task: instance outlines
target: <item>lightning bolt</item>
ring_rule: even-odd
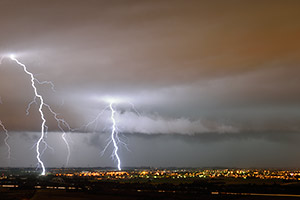
[[[122,99],[106,98],[100,99],[108,103],[108,105],[104,109],[100,111],[96,117],[91,121],[77,129],[73,129],[72,131],[78,131],[83,129],[86,131],[88,127],[93,126],[94,133],[96,131],[99,119],[105,112],[105,111],[109,110],[110,112],[111,129],[110,134],[111,135],[102,151],[101,150],[100,156],[103,156],[107,149],[113,143],[113,147],[112,158],[116,160],[117,164],[117,169],[121,171],[121,161],[120,157],[118,153],[120,144],[124,146],[128,151],[130,151],[127,146],[127,145],[124,141],[123,142],[119,136],[119,129],[117,125],[116,114],[117,113],[116,106],[119,103],[125,104],[129,104],[131,106],[131,110],[139,116],[140,116],[140,114],[137,110],[133,104],[127,101],[123,101]],[[106,128],[102,129],[105,130]]]
[[[64,165],[68,166],[69,160],[70,160],[71,152],[70,146],[68,142],[66,137],[67,135],[66,131],[64,130],[67,129],[69,131],[71,131],[72,130],[70,126],[65,120],[58,117],[59,114],[55,113],[52,109],[48,104],[45,104],[45,105],[48,109],[53,115],[55,120],[57,121],[59,129],[60,129],[63,134],[62,133],[62,138],[67,148],[68,153],[67,156],[66,164]],[[63,128],[64,126],[65,128]]]
[[[17,60],[12,54],[10,57],[11,61],[12,60],[22,67],[25,73],[30,76],[31,81],[31,85],[34,91],[35,96],[34,98],[34,102],[36,102],[36,98],[38,98],[40,101],[39,109],[38,109],[42,120],[41,129],[41,134],[37,142],[36,147],[36,151],[37,155],[36,157],[40,166],[41,166],[42,170],[41,175],[45,175],[46,172],[44,163],[42,161],[40,157],[41,153],[40,152],[40,145],[43,140],[44,140],[45,132],[45,127],[46,121],[43,110],[44,104],[44,100],[42,96],[42,95],[39,94],[36,87],[35,82],[36,79],[32,73],[28,71],[26,66],[22,63]],[[30,104],[31,106],[31,103]]]
[[[114,149],[112,155],[112,157],[117,159],[118,164],[117,166],[118,170],[121,170],[121,162],[120,158],[118,154],[118,143],[120,140],[117,134],[117,125],[115,118],[115,114],[116,112],[113,107],[114,102],[112,101],[110,101],[108,106],[107,106],[97,114],[96,118],[89,122],[85,125],[81,126],[81,127],[76,129],[72,129],[72,131],[77,131],[82,130],[82,129],[86,131],[88,128],[94,124],[94,126],[93,131],[95,132],[96,131],[99,119],[105,112],[106,110],[110,109],[110,119],[112,123],[111,134],[111,136],[103,150],[101,151],[100,156],[103,156],[110,144],[113,143],[114,145]]]
[[[8,143],[8,140],[10,136],[9,135],[7,130],[3,124],[1,120],[0,121],[0,125],[4,131],[4,132],[6,136],[4,140],[5,145],[7,146],[8,158],[9,160],[11,157],[11,149]]]
[[[114,150],[113,152],[114,156],[117,160],[117,165],[119,172],[121,169],[121,162],[120,158],[118,154],[118,150],[119,148],[117,142],[118,141],[119,141],[117,129],[116,125],[115,114],[116,111],[114,110],[113,105],[114,102],[110,102],[110,105],[109,105],[111,112],[112,129],[111,134],[111,138],[114,146]]]
[[[53,90],[54,90],[54,86],[52,82],[48,81],[44,81],[42,82],[35,78],[33,74],[34,73],[29,72],[25,64],[22,63],[18,60],[12,55],[10,57],[11,60],[15,61],[18,65],[22,67],[24,72],[30,77],[31,83],[31,87],[33,88],[34,94],[34,100],[28,104],[26,111],[27,116],[29,114],[29,110],[32,104],[35,103],[37,104],[37,99],[39,99],[40,104],[38,110],[40,114],[41,120],[42,118],[41,130],[41,134],[36,144],[36,157],[38,161],[38,164],[42,169],[41,175],[45,175],[46,171],[45,166],[42,160],[41,161],[41,157],[46,149],[46,148],[50,146],[46,143],[45,139],[45,135],[47,135],[47,132],[48,128],[46,125],[46,119],[42,108],[46,108],[54,115],[54,119],[57,121],[59,129],[63,132],[62,137],[62,138],[66,145],[68,150],[67,163],[68,164],[70,156],[70,147],[67,141],[66,137],[66,133],[64,130],[63,126],[68,128],[66,129],[71,130],[70,126],[68,124],[64,119],[58,118],[58,114],[53,111],[49,105],[45,103],[42,95],[38,93],[36,85],[36,83],[41,84],[49,84],[51,85]],[[45,148],[40,152],[40,147],[41,143],[43,143]]]

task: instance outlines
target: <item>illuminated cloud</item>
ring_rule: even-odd
[[[153,139],[159,149],[171,154],[172,144],[182,145],[182,152],[186,152],[186,162],[193,163],[192,159],[187,159],[189,153],[224,150],[224,154],[231,152],[231,146],[235,146],[238,152],[243,147],[233,143],[232,138],[243,141],[244,146],[251,147],[255,144],[266,144],[264,152],[281,151],[290,153],[297,149],[288,149],[284,144],[294,142],[300,130],[300,97],[299,88],[300,60],[299,56],[300,48],[299,1],[219,1],[218,3],[210,1],[143,1],[109,2],[89,0],[85,1],[75,0],[71,4],[67,2],[30,0],[25,2],[3,1],[0,6],[0,64],[0,119],[9,131],[22,132],[39,132],[39,115],[34,104],[30,114],[26,116],[26,106],[33,98],[27,78],[11,61],[1,56],[12,53],[29,68],[39,80],[52,80],[56,87],[55,93],[51,90],[51,86],[39,86],[39,90],[52,108],[74,128],[78,128],[95,117],[101,110],[107,106],[107,102],[95,98],[106,96],[124,98],[135,104],[141,116],[137,115],[124,104],[119,103],[118,107],[120,128],[124,134],[144,144]],[[97,133],[101,136],[109,131],[108,112],[100,120],[96,131],[92,128],[79,134],[73,133],[78,138]],[[210,140],[220,141],[219,145],[202,149],[202,145],[196,145],[191,150],[188,145]],[[56,120],[48,120],[49,131],[58,132]],[[161,137],[179,138],[171,143],[161,142],[157,138]],[[146,154],[150,148],[143,150],[137,144],[136,150]],[[19,148],[22,138],[11,147]],[[262,155],[262,160],[268,159],[271,155]],[[44,113],[48,118],[51,113]],[[95,140],[96,145],[102,143]],[[165,145],[165,150],[159,145]],[[84,142],[92,139],[85,138]],[[84,155],[84,150],[79,154]],[[205,161],[205,156],[200,160]],[[177,162],[175,158],[171,161]]]
[[[158,116],[138,116],[134,113],[126,113],[118,117],[121,132],[129,133],[150,134],[172,134],[189,135],[191,136],[197,134],[214,132],[212,133],[235,133],[239,131],[232,126],[221,124],[217,125],[217,123],[210,127],[203,124],[200,120],[194,121],[185,118],[171,119],[164,119]]]

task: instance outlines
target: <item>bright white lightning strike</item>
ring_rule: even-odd
[[[111,111],[111,115],[112,125],[111,137],[114,147],[114,152],[113,152],[115,157],[117,160],[118,165],[116,166],[118,166],[118,170],[121,170],[121,163],[118,153],[118,145],[116,139],[119,140],[117,134],[116,122],[115,117],[115,112],[116,112],[113,107],[114,101],[111,101],[109,106]]]
[[[133,112],[134,112],[139,116],[140,116],[139,112],[135,109],[134,104],[130,103],[127,99],[121,98],[117,98],[107,97],[108,96],[100,98],[96,97],[97,100],[101,101],[105,101],[109,105],[103,109],[96,117],[95,119],[89,122],[85,125],[78,129],[73,129],[74,131],[76,130],[77,131],[83,128],[86,130],[90,125],[91,127],[94,123],[95,124],[94,129],[95,132],[96,130],[99,118],[105,113],[105,111],[109,109],[110,111],[110,120],[112,124],[110,133],[111,135],[109,141],[101,152],[101,156],[103,156],[107,149],[112,143],[113,145],[113,149],[112,156],[117,162],[117,166],[118,170],[121,170],[121,161],[120,157],[118,153],[119,149],[119,144],[122,144],[129,152],[129,149],[127,148],[127,144],[121,140],[119,136],[119,132],[117,124],[116,115],[117,112],[115,106],[118,104],[129,104]]]
[[[66,134],[62,126],[62,125],[68,129],[68,130],[72,130],[68,124],[65,120],[58,118],[58,114],[53,111],[49,105],[45,103],[43,97],[38,93],[35,82],[39,84],[50,84],[54,89],[54,86],[52,82],[46,81],[41,82],[37,79],[36,79],[32,73],[28,71],[26,66],[24,64],[17,60],[13,54],[10,54],[10,59],[14,61],[23,68],[23,70],[26,74],[30,76],[31,81],[31,85],[34,91],[35,96],[33,101],[29,104],[26,110],[26,113],[29,114],[29,110],[31,106],[33,103],[37,103],[36,101],[37,97],[40,100],[39,109],[40,116],[42,120],[41,129],[41,134],[36,144],[36,151],[37,155],[36,157],[38,161],[39,166],[41,166],[42,170],[41,175],[45,175],[46,171],[45,166],[41,159],[41,156],[45,150],[45,149],[40,152],[40,146],[42,142],[45,146],[45,148],[49,147],[47,143],[45,141],[45,135],[47,132],[46,120],[44,115],[43,108],[46,107],[54,116],[54,117],[58,124],[58,126],[63,133],[62,138],[65,143],[67,147],[68,153],[66,165],[67,165],[70,157],[70,148],[65,136],[66,136]]]
[[[25,73],[30,76],[31,80],[31,85],[34,91],[35,96],[35,100],[37,97],[40,101],[39,109],[38,109],[42,120],[41,129],[41,135],[37,142],[36,147],[37,156],[36,157],[40,166],[41,166],[42,170],[42,171],[41,175],[45,175],[46,172],[44,164],[41,159],[40,156],[40,143],[44,140],[45,130],[46,119],[45,119],[43,111],[44,104],[44,100],[42,96],[37,92],[37,89],[35,83],[35,78],[33,74],[27,70],[27,68],[24,64],[20,62],[12,55],[9,57],[19,65],[22,66]]]

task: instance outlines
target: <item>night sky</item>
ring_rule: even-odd
[[[0,0],[0,55],[1,59],[0,72],[0,119],[8,130],[11,136],[9,140],[12,150],[12,160],[7,159],[7,150],[4,144],[4,132],[0,129],[0,166],[17,166],[24,167],[36,165],[34,146],[40,133],[41,120],[38,111],[38,105],[33,105],[27,117],[26,112],[27,104],[33,100],[33,92],[28,77],[17,64],[6,56],[12,53],[41,81],[52,81],[55,86],[55,93],[49,85],[38,85],[38,90],[50,106],[75,129],[84,125],[95,118],[107,105],[103,98],[111,97],[126,100],[134,104],[140,115],[135,112],[127,102],[116,105],[118,125],[122,140],[128,144],[128,150],[122,145],[119,151],[123,166],[182,167],[300,167],[300,161],[300,1],[283,0],[205,1],[148,0],[143,1],[57,0]],[[82,167],[94,167],[117,166],[111,159],[112,145],[101,158],[100,153],[104,148],[110,136],[110,114],[108,109],[100,118],[97,127],[92,126],[86,129],[78,129],[68,134],[72,152],[69,166]],[[47,167],[64,167],[67,152],[57,125],[50,113],[45,111],[49,130],[47,141],[55,150],[48,149],[42,157]]]

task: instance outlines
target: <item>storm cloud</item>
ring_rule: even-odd
[[[250,141],[246,146],[255,141],[261,144],[267,143],[272,150],[278,143],[278,148],[295,142],[300,130],[300,66],[300,24],[299,1],[234,1],[136,1],[101,1],[95,0],[75,1],[0,0],[0,7],[0,97],[0,119],[10,132],[39,134],[41,120],[35,104],[31,107],[28,117],[25,112],[28,103],[33,100],[33,92],[28,77],[17,64],[6,56],[12,53],[34,73],[39,80],[52,81],[55,86],[55,93],[48,84],[37,87],[50,106],[76,130],[72,133],[78,142],[101,148],[105,143],[105,135],[110,131],[109,110],[99,119],[97,127],[80,128],[96,117],[108,104],[100,99],[106,96],[117,97],[133,103],[140,114],[133,112],[131,105],[122,103],[116,106],[120,134],[126,135],[134,140],[147,143],[152,137],[156,144],[165,145],[156,138],[161,137],[170,139],[169,147],[179,142],[182,147],[181,156],[190,154],[189,143],[196,149],[210,149],[202,141],[216,141],[214,148],[216,152],[233,141]],[[50,133],[58,134],[59,129],[51,113],[45,112]],[[182,163],[174,162],[174,165],[201,165],[191,160],[183,159]],[[18,138],[15,143],[16,147],[22,141],[21,137],[13,136]],[[132,161],[132,165],[145,163]],[[34,136],[30,136],[30,141],[35,142]],[[170,162],[162,166],[172,165],[172,158]],[[73,165],[82,165],[79,160]],[[157,165],[158,161],[153,160],[153,165]]]

